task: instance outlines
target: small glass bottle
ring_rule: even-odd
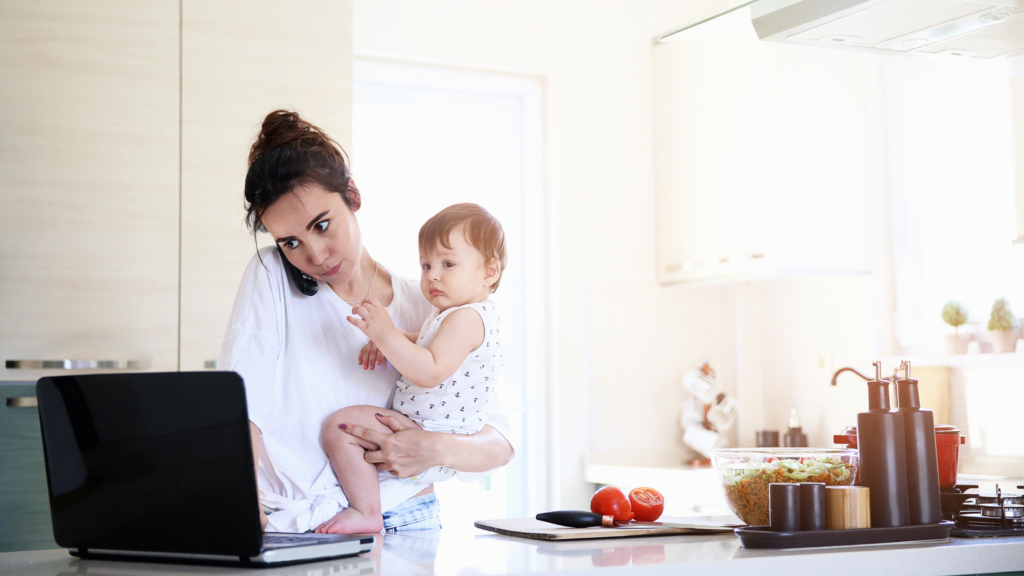
[[[796,409],[792,408],[789,420],[789,428],[784,437],[784,443],[785,447],[807,447],[808,443],[807,436],[803,432],[796,415]]]

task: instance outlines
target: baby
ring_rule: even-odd
[[[495,392],[495,384],[503,365],[499,317],[489,295],[496,290],[507,261],[501,224],[480,206],[466,203],[447,207],[425,223],[419,233],[421,291],[435,309],[417,333],[406,333],[395,327],[386,308],[373,299],[355,306],[348,320],[371,340],[360,354],[359,363],[370,369],[383,362],[385,356],[402,375],[396,384],[393,406],[408,422],[429,431],[471,435],[484,428]],[[344,432],[329,429],[325,434],[325,447],[350,505],[315,530],[321,533],[378,533],[383,527],[377,467],[364,461],[364,450],[376,448]],[[391,432],[373,417],[380,408],[356,406],[340,410],[330,421],[347,422],[381,431]],[[457,472],[445,467],[433,467],[410,480],[429,483],[452,479]]]

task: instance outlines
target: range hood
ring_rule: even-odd
[[[837,45],[890,53],[916,53],[981,58],[986,59],[1024,53],[1024,0],[759,0],[750,6],[753,25],[760,39],[814,46]]]

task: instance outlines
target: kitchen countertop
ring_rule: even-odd
[[[977,539],[951,539],[947,542],[782,551],[744,549],[734,535],[676,536],[554,542],[505,537],[473,528],[386,534],[371,553],[361,557],[267,569],[244,569],[162,564],[79,560],[62,550],[0,553],[0,573],[22,576],[121,575],[153,576],[258,574],[263,575],[313,576],[371,574],[411,576],[419,575],[532,574],[574,573],[579,574],[677,574],[722,576],[756,574],[826,573],[830,576],[888,573],[900,570],[917,575],[973,574],[1024,571],[1024,537]]]

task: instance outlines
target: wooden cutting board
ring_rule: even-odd
[[[660,518],[661,522],[693,523],[698,522],[707,526],[696,528],[608,528],[604,527],[582,528],[567,528],[530,518],[497,519],[476,521],[474,525],[478,528],[509,536],[542,540],[561,540],[634,537],[643,536],[662,536],[693,534],[711,534],[727,532],[731,533],[735,527],[743,524],[736,524],[737,518],[730,516],[683,518]]]

